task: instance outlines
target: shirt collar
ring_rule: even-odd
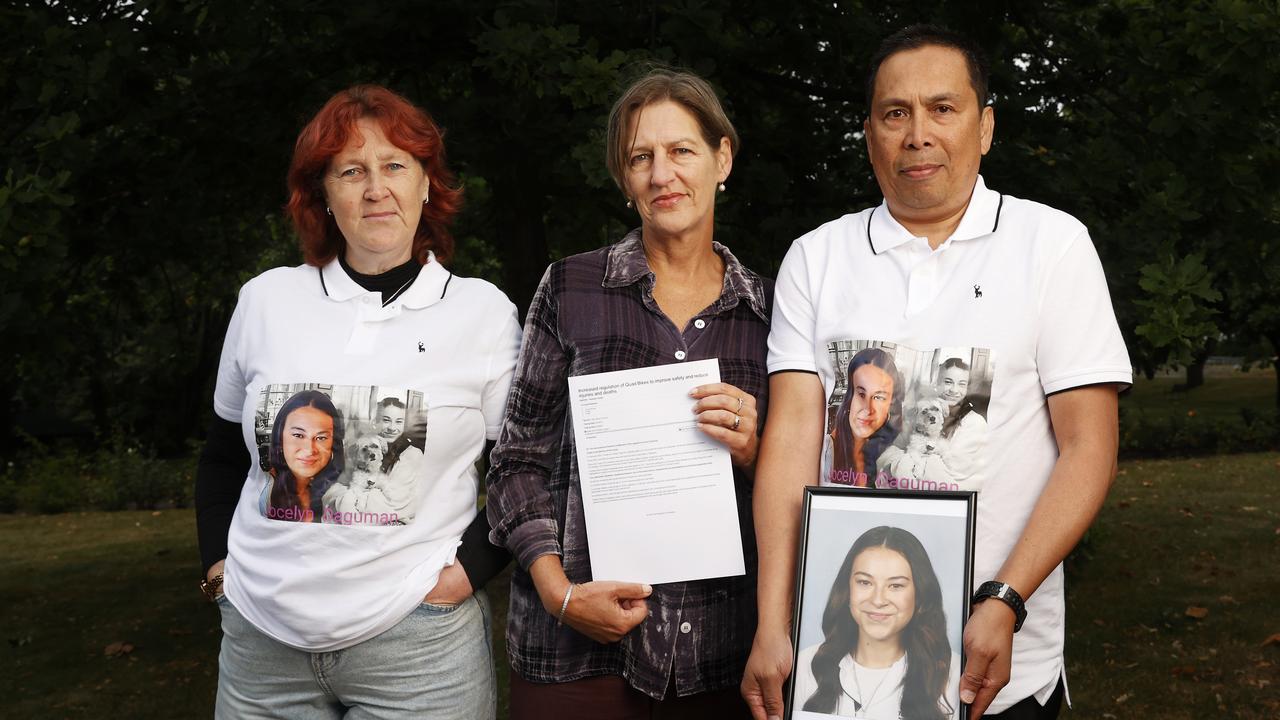
[[[433,253],[429,253],[428,261],[422,266],[415,281],[395,302],[407,308],[420,309],[434,304],[444,298],[452,273],[437,262]],[[338,302],[345,302],[371,293],[355,282],[342,268],[339,261],[336,257],[320,269],[321,290],[331,300]]]
[[[1004,196],[986,188],[983,178],[978,175],[970,201],[960,222],[948,241],[959,241],[981,237],[995,232],[998,226]],[[878,207],[874,208],[868,221],[867,234],[873,253],[878,255],[914,239],[913,235],[894,218],[888,208],[887,201],[883,201]]]
[[[720,297],[715,304],[715,311],[720,312],[734,307],[742,300],[766,323],[770,321],[763,281],[760,277],[743,266],[727,247],[713,240],[712,247],[725,264],[724,281]],[[649,267],[643,248],[641,229],[637,228],[628,233],[623,239],[609,248],[602,287],[615,288],[631,285],[641,280],[647,280],[647,289],[652,290],[653,274]]]

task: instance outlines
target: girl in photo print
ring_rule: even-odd
[[[877,720],[943,720],[954,717],[955,710],[948,698],[958,686],[959,661],[949,645],[941,586],[926,550],[915,535],[899,527],[881,526],[869,529],[855,540],[837,572],[822,617],[823,642],[800,651],[794,696],[799,707],[807,712]]]
[[[273,519],[289,521],[319,522],[323,516],[323,496],[343,472],[344,462],[342,417],[328,396],[318,390],[304,390],[291,396],[279,410],[272,428],[269,461],[272,480],[266,515]]]
[[[848,386],[837,411],[831,433],[833,453],[828,479],[831,483],[861,487],[872,486],[879,456],[897,438],[902,422],[902,380],[892,355],[882,348],[869,347],[858,351],[849,362],[847,370]]]

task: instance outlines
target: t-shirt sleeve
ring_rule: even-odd
[[[499,321],[501,327],[496,337],[495,344],[489,358],[488,371],[481,402],[481,408],[486,430],[486,440],[493,441],[497,439],[501,430],[507,400],[521,343],[521,331],[515,306],[504,296],[501,303],[502,311]]]
[[[796,240],[788,251],[779,270],[774,292],[774,300],[768,344],[767,368],[769,373],[791,370],[817,372],[817,364],[814,356],[815,314],[806,247]]]
[[[1095,248],[1086,232],[1081,232],[1069,245],[1058,261],[1049,267],[1040,304],[1040,327],[1037,349],[1037,364],[1043,389],[1046,394],[1097,383],[1118,383],[1126,386],[1132,383],[1132,367],[1114,313],[1103,269]]]
[[[248,285],[240,290],[238,301],[228,326],[219,363],[214,394],[214,410],[217,416],[225,420],[239,424],[242,422],[242,412],[247,384],[241,360],[243,356],[241,351],[248,300]]]

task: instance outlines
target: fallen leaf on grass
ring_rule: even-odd
[[[1258,506],[1243,506],[1239,509],[1246,512],[1253,512],[1258,510]]]
[[[1129,698],[1130,700],[1131,694],[1125,693],[1115,698],[1116,704],[1121,704],[1125,703]]]
[[[1186,609],[1185,614],[1188,617],[1199,619],[1206,618],[1210,611],[1207,608],[1195,606],[1191,606]]]
[[[104,649],[104,656],[111,658],[117,657],[131,653],[136,647],[131,643],[122,641],[118,641],[107,645]]]
[[[1275,633],[1270,636],[1265,640],[1263,641],[1262,646],[1265,647],[1271,645],[1280,645],[1280,633]]]
[[[1218,601],[1222,603],[1228,605],[1237,603],[1233,596],[1227,595],[1223,595],[1218,597]]]

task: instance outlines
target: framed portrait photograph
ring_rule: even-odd
[[[838,487],[808,487],[805,494],[792,641],[796,651],[785,708],[790,719],[863,718],[874,720],[965,720],[969,709],[960,703],[958,684],[963,665],[961,634],[970,609],[976,492],[872,491]]]

